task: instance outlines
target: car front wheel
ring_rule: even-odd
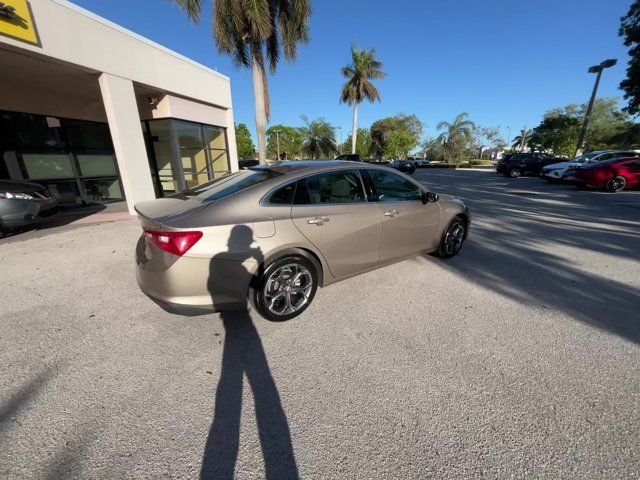
[[[451,222],[446,229],[441,239],[436,255],[442,258],[450,258],[454,256],[459,252],[466,237],[466,223],[461,217],[456,217]]]
[[[621,176],[617,176],[608,180],[605,186],[606,191],[614,193],[622,191],[626,186],[626,179]]]
[[[255,286],[250,293],[253,306],[266,319],[276,321],[285,321],[300,315],[311,303],[315,295],[318,284],[318,272],[312,262],[302,256],[293,255],[280,258],[268,265],[258,279]]]

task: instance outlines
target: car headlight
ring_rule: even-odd
[[[26,193],[4,192],[0,192],[0,199],[20,199],[27,200],[36,198],[31,195]]]

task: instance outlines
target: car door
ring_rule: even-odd
[[[366,177],[371,189],[370,200],[377,205],[382,216],[382,238],[380,244],[380,262],[386,262],[435,248],[439,239],[439,235],[441,219],[441,208],[438,202],[423,203],[422,198],[424,189],[417,184],[403,176],[389,170],[375,169],[367,169],[362,172]]]
[[[361,176],[357,169],[351,170],[342,169],[318,174],[303,178],[297,182],[295,195],[291,212],[293,222],[302,235],[319,250],[329,267],[332,276],[336,278],[355,273],[378,265],[380,241],[382,229],[381,215],[376,205],[367,202]]]

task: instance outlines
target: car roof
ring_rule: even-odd
[[[308,161],[282,161],[272,162],[266,165],[260,165],[252,168],[249,170],[256,170],[267,169],[281,174],[306,173],[304,174],[339,168],[366,168],[370,165],[362,162],[355,162],[343,160],[312,160]]]

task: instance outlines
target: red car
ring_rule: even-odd
[[[581,167],[570,167],[564,174],[562,178],[565,181],[572,182],[579,186],[603,189],[610,192],[618,192],[628,188],[632,188],[640,186],[640,159],[636,158],[619,158],[598,162]]]

